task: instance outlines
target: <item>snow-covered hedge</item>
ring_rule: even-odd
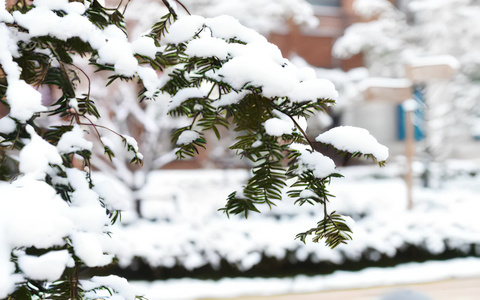
[[[309,261],[313,263],[332,262],[339,265],[345,262],[368,261],[376,262],[383,257],[393,258],[410,245],[435,256],[451,249],[465,254],[470,253],[475,245],[476,254],[480,256],[480,232],[477,215],[480,204],[478,198],[479,175],[472,177],[468,175],[447,182],[443,188],[435,190],[416,187],[414,191],[415,207],[410,211],[406,210],[406,189],[398,168],[392,165],[381,171],[372,172],[371,167],[350,167],[342,171],[348,178],[332,181],[331,190],[338,197],[328,208],[353,217],[353,240],[332,250],[326,246],[308,243],[304,244],[294,239],[296,232],[324,214],[317,207],[308,205],[295,209],[291,200],[286,198],[272,210],[267,207],[262,208],[262,214],[253,214],[247,219],[232,217],[228,220],[215,209],[222,206],[225,195],[231,190],[237,188],[248,175],[247,170],[160,171],[151,175],[143,196],[144,219],[137,219],[128,213],[124,214],[125,225],[118,225],[113,232],[113,240],[118,244],[116,253],[121,267],[128,267],[134,258],[139,258],[152,267],[181,267],[191,270],[207,265],[219,269],[222,259],[243,272],[261,264],[262,257],[268,257],[280,261],[287,258],[291,263]]]

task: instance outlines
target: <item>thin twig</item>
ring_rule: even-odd
[[[206,97],[207,98],[209,98],[214,89],[217,84],[215,82],[212,87]]]
[[[79,67],[73,64],[71,64],[72,66],[76,68],[84,74],[87,79],[88,83],[88,88],[87,99],[90,99],[91,83],[91,81],[89,77],[86,73],[85,71],[84,71]]]
[[[77,121],[78,124],[81,125],[93,126],[95,129],[99,137],[101,136],[96,128],[99,127],[103,129],[105,129],[117,135],[123,139],[124,139],[123,135],[122,135],[111,129],[107,127],[102,125],[94,124],[88,117],[84,116],[81,116],[86,119],[90,122],[90,124],[86,123],[82,123]],[[103,142],[102,143],[103,145]]]
[[[125,15],[126,10],[130,2],[130,0],[128,0],[125,6],[122,14]]]
[[[293,117],[288,114],[286,114],[292,121],[294,123],[295,127],[299,129],[299,130],[307,141],[312,149],[313,152],[315,149],[314,145],[313,144],[308,137],[306,133],[296,121]],[[276,110],[277,110],[283,113],[279,106],[272,102],[272,104]]]
[[[325,234],[327,230],[326,227],[326,222],[325,220],[330,217],[327,212],[327,203],[324,198],[324,232]]]
[[[178,19],[178,16],[175,11],[171,6],[169,2],[167,1],[169,0],[162,0],[162,1],[167,8],[174,18],[174,19]]]
[[[315,148],[312,142],[310,141],[305,132],[292,116],[288,115],[291,120],[292,120],[294,124],[299,130],[307,141],[311,147],[313,152],[315,149]]]
[[[20,133],[20,129],[19,131],[18,129],[17,134],[15,138],[12,143],[11,149],[9,150],[13,150],[15,147],[15,145],[19,138]]]
[[[180,4],[185,11],[190,15],[192,14],[188,11],[188,9],[178,0],[174,0],[179,4]]]

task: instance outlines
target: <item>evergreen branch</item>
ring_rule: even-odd
[[[317,227],[313,228],[302,233],[297,234],[296,238],[300,239],[304,244],[308,235],[315,235],[312,239],[313,242],[318,243],[320,239],[324,239],[327,247],[334,248],[341,244],[345,244],[347,241],[352,239],[351,235],[352,231],[351,230],[342,218],[342,217],[334,212],[324,216],[324,219],[317,223]]]

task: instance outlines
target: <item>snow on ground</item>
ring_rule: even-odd
[[[294,277],[280,278],[225,278],[218,281],[192,279],[188,278],[149,282],[130,282],[133,286],[144,293],[149,300],[171,299],[221,298],[254,295],[271,295],[315,292],[342,289],[349,289],[417,283],[423,283],[456,278],[464,278],[480,276],[480,258],[459,258],[445,261],[432,261],[421,263],[410,263],[388,268],[368,268],[357,272],[347,271],[338,271],[328,275],[309,276],[299,275]]]
[[[314,263],[325,261],[341,264],[346,261],[357,261],[365,257],[372,262],[384,257],[394,257],[401,248],[412,245],[437,255],[449,249],[469,253],[473,244],[480,255],[480,227],[478,223],[480,176],[469,175],[469,171],[456,170],[459,175],[443,184],[441,189],[424,189],[417,186],[414,190],[414,209],[407,212],[406,191],[405,185],[399,174],[401,170],[393,163],[385,168],[373,167],[351,167],[339,171],[346,176],[332,182],[330,190],[337,197],[331,199],[328,210],[352,216],[355,221],[353,240],[332,250],[323,245],[310,242],[303,244],[294,238],[296,234],[312,227],[323,217],[322,207],[306,205],[299,207],[293,205],[293,200],[286,198],[270,211],[267,206],[262,208],[263,214],[252,214],[247,220],[239,216],[233,216],[229,219],[216,209],[223,207],[227,194],[238,189],[248,175],[247,170],[181,170],[156,172],[151,175],[143,194],[143,219],[137,219],[128,211],[122,215],[124,225],[116,225],[112,235],[116,246],[114,251],[118,257],[121,266],[127,267],[134,257],[140,257],[153,267],[172,267],[179,264],[189,270],[208,265],[216,268],[222,258],[241,270],[248,270],[260,262],[263,255],[281,260],[285,258],[292,262],[309,260]]]

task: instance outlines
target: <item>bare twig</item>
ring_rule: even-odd
[[[130,2],[130,0],[128,0],[125,6],[122,14],[125,15],[126,10]]]
[[[173,9],[168,1],[169,0],[162,0],[162,1],[167,8],[174,18],[174,19],[178,19],[178,16],[174,9]]]
[[[71,64],[72,66],[76,68],[81,72],[82,72],[87,79],[88,83],[88,88],[87,99],[90,99],[91,83],[91,81],[88,75],[79,67],[73,64]]]
[[[288,115],[293,122],[294,124],[299,130],[307,141],[314,152],[315,148],[313,144],[309,139],[307,136],[306,132],[305,132],[292,116]]]
[[[188,9],[178,0],[174,0],[180,5],[181,5],[184,10],[190,15],[192,14],[188,11]]]

